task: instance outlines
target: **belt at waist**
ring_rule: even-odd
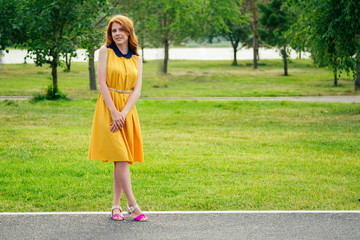
[[[114,91],[120,93],[132,93],[132,90],[129,90],[125,91],[112,88],[108,88],[109,90]]]

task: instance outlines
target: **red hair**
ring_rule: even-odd
[[[130,50],[138,55],[139,55],[138,50],[137,52],[138,41],[137,37],[136,37],[134,29],[132,19],[131,21],[128,17],[121,15],[117,15],[111,19],[108,25],[106,33],[106,45],[109,45],[113,44],[112,34],[111,32],[112,24],[115,22],[121,25],[122,28],[124,32],[128,33],[129,37],[128,42],[128,46]]]

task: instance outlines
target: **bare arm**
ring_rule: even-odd
[[[126,116],[136,103],[138,99],[139,99],[141,94],[142,80],[142,59],[140,55],[138,58],[138,76],[134,89],[125,106],[121,112]]]
[[[121,115],[121,114],[116,108],[110,94],[106,81],[107,61],[108,57],[108,53],[107,49],[104,45],[100,50],[99,52],[98,65],[98,83],[99,89],[106,104],[111,114],[112,120],[112,126],[113,124],[118,127],[116,128],[121,128],[125,122],[125,117]]]
[[[138,99],[139,99],[141,94],[142,80],[142,59],[140,55],[138,58],[138,77],[132,93],[128,99],[127,102],[121,112],[121,114],[125,119],[129,112],[133,107],[136,103]],[[117,130],[116,126],[112,125],[111,131],[112,130],[116,131]]]

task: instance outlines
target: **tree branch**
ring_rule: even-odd
[[[95,27],[99,25],[107,16],[106,14],[96,23],[95,24],[93,27]],[[121,1],[117,1],[113,6],[114,8],[118,5],[119,5]]]

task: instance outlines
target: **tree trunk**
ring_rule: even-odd
[[[67,69],[66,67],[66,72],[70,72],[71,64],[72,55],[71,54],[69,55],[70,54],[65,54],[65,61],[66,65]]]
[[[167,68],[169,56],[169,43],[168,39],[164,39],[164,51],[165,55],[164,58],[163,73],[167,74],[165,73],[167,73]]]
[[[257,19],[257,9],[254,3],[252,10],[253,10],[253,32],[254,36],[253,43],[253,69],[257,69],[258,67],[258,50],[258,41],[259,37],[257,31],[258,24]]]
[[[301,59],[301,51],[299,51],[299,57],[297,58]]]
[[[164,46],[164,56],[163,69],[163,73],[166,74],[167,72],[167,67],[169,56],[169,42],[168,35],[166,32],[163,40]],[[166,29],[167,25],[167,18],[165,12],[164,15],[162,17],[162,24],[164,29]]]
[[[69,58],[69,62],[65,65],[67,65],[67,71],[70,72],[71,65],[71,61],[72,57],[70,56]]]
[[[360,89],[360,54],[357,55],[356,66],[356,74],[355,87],[355,91],[359,91]]]
[[[333,59],[334,76],[334,86],[335,86],[339,85],[336,83],[338,83],[337,78],[337,63],[336,56],[334,56]]]
[[[143,35],[141,37],[142,41],[141,48],[142,54],[142,58],[143,64],[145,62],[144,57],[144,36]]]
[[[92,50],[92,51],[88,53],[89,60],[88,65],[89,74],[90,90],[95,90],[97,89],[96,84],[95,64],[94,63],[94,50]]]
[[[53,57],[51,58],[53,58],[51,62],[52,73],[53,85],[53,91],[54,97],[55,95],[58,91],[58,87],[57,72],[58,60],[58,56],[59,55],[55,54],[51,56]]]
[[[238,40],[235,40],[230,36],[231,43],[233,48],[233,54],[234,56],[232,65],[235,66],[237,66],[238,65],[237,60],[237,49],[239,42]]]
[[[234,47],[233,45],[233,53],[234,57],[232,65],[237,66],[238,65],[237,60],[237,47],[236,46]]]
[[[287,57],[286,46],[284,46],[282,52],[284,64],[284,76],[288,76],[288,70],[287,61]]]

